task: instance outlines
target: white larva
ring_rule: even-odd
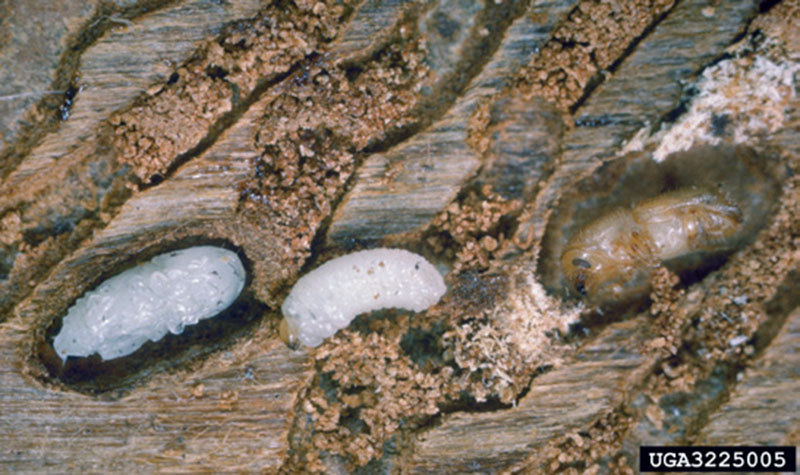
[[[68,356],[85,357],[97,353],[105,360],[126,356],[134,352],[149,340],[158,341],[168,333],[180,334],[186,326],[216,315],[226,308],[237,298],[245,283],[245,269],[235,252],[212,246],[198,246],[159,255],[149,261],[110,278],[77,300],[64,317],[61,330],[54,339],[53,348],[64,361]]]
[[[299,279],[284,302],[282,308],[284,319],[281,325],[282,338],[290,345],[297,341],[307,346],[317,346],[325,339],[348,325],[359,314],[385,308],[400,308],[419,312],[438,302],[447,289],[440,273],[422,256],[401,249],[375,249],[357,252],[331,260]]]

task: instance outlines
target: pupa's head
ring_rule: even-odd
[[[601,282],[601,277],[605,275],[612,264],[604,253],[600,250],[583,246],[570,246],[563,253],[561,257],[561,264],[562,270],[571,290],[584,297],[595,294]]]
[[[563,273],[572,291],[589,300],[596,302],[614,300],[618,301],[637,296],[647,289],[650,267],[638,265],[631,261],[614,259],[608,254],[599,249],[585,248],[569,248],[562,254],[561,263]]]
[[[290,349],[295,350],[300,348],[300,342],[297,336],[297,331],[294,327],[287,319],[288,318],[283,318],[279,325],[279,337]]]
[[[641,263],[638,254],[640,249],[647,245],[636,238],[622,239],[622,228],[611,226],[620,219],[615,218],[611,220],[605,219],[598,223],[604,226],[592,226],[573,236],[563,250],[560,261],[563,274],[572,292],[591,301],[624,300],[641,292],[647,286],[649,267]]]

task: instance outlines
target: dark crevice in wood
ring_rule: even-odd
[[[525,13],[529,0],[517,3],[511,10],[507,7],[492,5],[487,6],[487,11],[480,14],[471,30],[468,50],[459,60],[453,74],[439,80],[432,93],[411,111],[411,116],[419,118],[415,123],[399,128],[396,132],[390,133],[381,141],[367,146],[364,150],[356,154],[354,171],[345,184],[341,192],[331,205],[332,212],[323,220],[310,245],[311,253],[300,271],[301,275],[317,266],[321,255],[325,249],[327,236],[335,214],[343,199],[355,185],[359,168],[371,154],[384,152],[414,136],[439,119],[454,105],[474,77],[482,70],[502,43],[506,31],[513,21]],[[481,36],[480,29],[491,26],[490,30],[499,32],[485,38]],[[366,244],[355,241],[349,251]],[[420,14],[420,10],[413,13]]]
[[[464,48],[465,52],[455,65],[454,72],[438,80],[433,90],[412,111],[412,116],[419,118],[413,123],[405,126],[390,134],[383,140],[365,148],[364,153],[368,155],[387,151],[427,128],[445,115],[461,96],[474,78],[480,73],[501,45],[507,30],[516,19],[525,14],[531,0],[521,0],[510,6],[504,4],[498,5],[488,1],[485,9],[477,15],[469,37]],[[485,27],[492,33],[482,37],[481,32]]]
[[[655,29],[660,23],[670,15],[680,2],[680,0],[676,0],[671,7],[656,18],[653,22],[648,25],[640,35],[632,40],[618,58],[613,61],[606,71],[601,70],[591,78],[584,89],[583,93],[579,99],[569,107],[569,112],[573,115],[588,101],[592,94],[599,86],[605,82],[607,76],[612,74],[618,70],[620,66]]]
[[[615,323],[632,320],[648,310],[652,302],[647,295],[631,301],[606,303],[604,306],[590,307],[580,313],[578,321],[570,326],[570,332],[562,337],[563,342],[569,344],[579,344],[584,345],[591,342],[609,326]],[[560,299],[565,299],[562,295],[550,294]],[[579,300],[566,300],[576,305]]]
[[[88,218],[93,218],[92,214],[84,208],[76,208],[70,215],[64,216],[60,216],[53,222],[42,222],[39,227],[26,229],[22,234],[22,238],[25,244],[35,248],[48,239],[57,237],[65,233],[72,233],[78,224]]]
[[[234,125],[265,92],[280,84],[300,71],[309,68],[312,64],[320,59],[320,54],[313,53],[293,65],[289,70],[274,77],[260,80],[249,95],[243,99],[238,98],[238,91],[235,91],[233,103],[235,104],[231,110],[223,115],[212,124],[203,138],[194,146],[174,159],[164,174],[154,176],[149,183],[139,183],[139,189],[143,191],[157,185],[174,174],[178,168],[207,151],[227,129]],[[235,87],[232,83],[228,85]]]
[[[695,406],[694,416],[685,426],[685,434],[681,443],[694,444],[703,428],[707,425],[709,417],[729,400],[738,383],[737,376],[762,355],[778,334],[790,315],[800,304],[800,269],[788,273],[773,298],[763,305],[767,315],[767,319],[744,345],[752,345],[755,351],[739,360],[730,359],[719,363],[708,378],[697,383],[693,392],[685,396],[685,403],[689,406]],[[688,417],[692,417],[691,412]]]
[[[489,397],[485,402],[477,402],[471,395],[463,394],[460,399],[441,405],[440,404],[441,412],[433,417],[430,425],[420,428],[419,433],[423,432],[428,429],[440,425],[445,416],[456,413],[474,414],[487,413],[501,411],[510,409],[518,405],[523,398],[529,393],[536,378],[551,371],[555,368],[549,364],[538,367],[534,371],[529,380],[515,397],[511,403],[503,403],[496,395]]]
[[[708,377],[695,383],[693,390],[689,393],[679,392],[667,394],[661,397],[658,403],[665,415],[664,430],[673,434],[677,437],[680,443],[690,444],[695,440],[698,433],[707,423],[709,416],[728,399],[731,391],[735,386],[737,375],[745,368],[734,361],[722,361],[715,366]],[[681,414],[676,416],[671,414]]]
[[[674,123],[689,110],[689,106],[692,100],[699,92],[696,86],[691,84],[683,88],[680,96],[677,101],[677,106],[666,113],[659,122],[662,126],[666,124],[670,124]],[[655,125],[652,130],[658,130]]]
[[[523,388],[516,396],[513,404],[509,405],[510,407],[514,407],[520,404],[521,401],[527,396],[534,384],[536,378],[553,370],[554,368],[553,366],[548,364],[549,365],[544,365],[537,368],[530,377],[529,381]]]
[[[0,281],[6,280],[9,276],[14,264],[18,250],[14,249],[13,251],[8,253],[0,254]]]
[[[675,107],[664,114],[662,118],[652,125],[651,130],[653,134],[665,125],[675,123],[683,114],[687,112],[692,101],[699,92],[696,85],[692,83],[683,86]],[[758,41],[758,32],[749,33],[749,29],[752,22],[760,15],[757,11],[754,15],[744,21],[741,31],[732,38],[728,45],[734,45],[746,38],[750,34],[752,37],[753,41]],[[707,69],[714,66],[723,61],[728,60],[734,57],[729,51],[723,51],[705,64],[701,65],[690,77],[697,78]]]
[[[69,117],[71,113],[71,108],[74,103],[74,99],[76,96],[82,89],[80,86],[76,87],[75,84],[70,84],[64,93],[64,98],[62,103],[59,107],[57,113],[58,118],[62,121],[66,121]]]
[[[140,16],[167,8],[184,0],[142,0],[136,4],[119,10],[110,2],[100,2],[96,12],[76,34],[68,39],[55,73],[55,79],[48,89],[52,91],[64,91],[57,94],[47,95],[28,109],[53,112],[42,116],[41,120],[24,126],[15,142],[9,145],[5,152],[0,154],[0,180],[4,180],[19,164],[31,150],[39,144],[45,136],[56,131],[62,122],[68,119],[72,103],[81,90],[79,70],[81,58],[85,51],[97,42],[109,29],[119,26],[120,22],[128,22]]]
[[[782,2],[784,0],[764,0],[760,3],[759,8],[759,12],[763,14],[768,12],[774,7],[778,4]]]
[[[756,351],[752,358],[755,359],[761,355],[775,338],[783,327],[792,311],[800,306],[800,268],[789,272],[784,280],[778,288],[773,298],[764,304],[764,308],[768,316],[768,320],[761,325],[751,338],[752,343]]]
[[[45,383],[65,387],[84,394],[93,395],[110,400],[118,399],[144,383],[152,376],[164,371],[171,372],[196,366],[221,349],[230,347],[237,341],[248,336],[270,310],[255,297],[251,287],[253,283],[253,264],[242,250],[225,240],[218,239],[210,240],[199,236],[168,243],[160,243],[106,270],[97,276],[89,287],[91,291],[106,280],[156,256],[168,252],[194,246],[207,245],[222,247],[237,253],[246,270],[246,281],[241,293],[232,304],[217,315],[187,326],[180,334],[168,334],[156,342],[149,341],[136,351],[128,356],[106,360],[95,354],[88,357],[70,357],[63,363],[52,346],[53,340],[61,329],[63,315],[55,316],[36,345],[33,366],[43,365]]]

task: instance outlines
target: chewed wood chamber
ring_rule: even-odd
[[[745,147],[701,147],[669,157],[659,164],[644,154],[629,155],[602,165],[589,176],[579,180],[570,192],[563,195],[547,227],[540,255],[539,275],[549,291],[566,299],[581,299],[594,305],[609,307],[643,301],[649,292],[651,272],[662,264],[679,275],[684,286],[696,282],[723,265],[729,255],[748,243],[768,221],[779,193],[783,173],[768,156]]]
[[[34,372],[45,382],[89,394],[124,393],[160,370],[196,364],[254,329],[267,309],[252,293],[252,265],[243,252],[227,242],[186,239],[145,249],[136,255],[105,268],[86,286],[88,290],[71,298],[68,308],[50,307],[54,313],[40,317],[49,321],[44,331],[33,336]],[[78,272],[87,273],[82,267]]]
[[[730,241],[741,229],[741,213],[736,203],[730,201],[714,190],[699,188],[687,188],[663,194],[645,201],[629,209],[620,208],[594,221],[572,236],[561,255],[561,269],[570,286],[577,292],[594,300],[620,299],[645,291],[650,271],[662,262],[701,251],[713,253],[727,250]]]
[[[132,354],[148,341],[157,342],[169,333],[180,334],[186,327],[220,314],[237,298],[244,285],[245,271],[236,253],[220,247],[210,246],[196,246],[159,255],[149,261],[107,279],[98,287],[88,292],[69,309],[63,320],[62,328],[52,345],[64,362],[69,356],[86,357],[96,353],[105,361]]]

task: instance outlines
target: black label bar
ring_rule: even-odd
[[[640,446],[640,472],[796,472],[796,447],[787,446]]]

